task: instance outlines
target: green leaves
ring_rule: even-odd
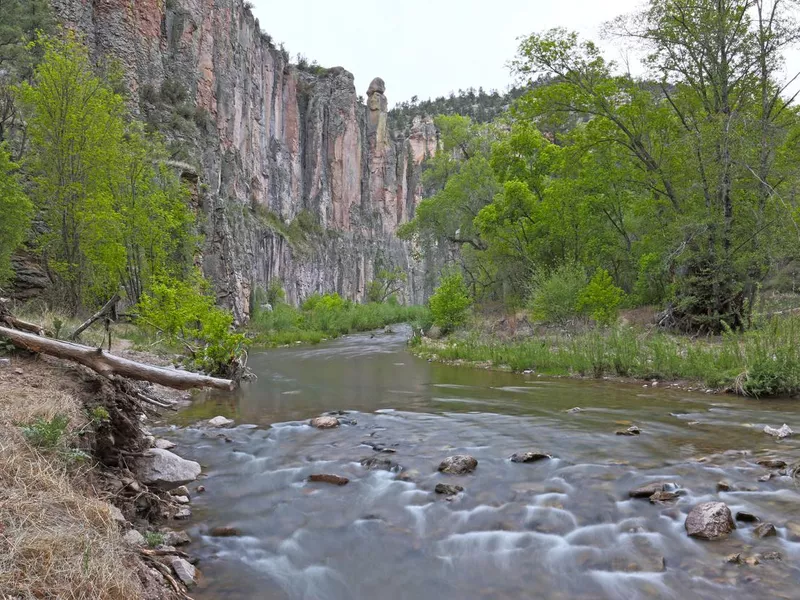
[[[27,234],[32,213],[32,204],[24,192],[17,171],[17,165],[11,162],[9,154],[4,144],[0,144],[0,216],[0,280],[0,285],[7,281],[12,274],[10,259],[13,252],[24,240]]]
[[[446,331],[449,331],[463,324],[466,320],[472,302],[462,276],[461,272],[453,272],[443,276],[437,289],[430,299],[429,304],[434,324]]]

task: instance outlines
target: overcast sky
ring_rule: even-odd
[[[371,79],[379,75],[386,81],[389,104],[409,99],[416,94],[421,99],[440,96],[469,87],[504,90],[513,80],[505,64],[514,57],[519,36],[559,26],[574,30],[597,40],[599,26],[618,15],[632,11],[641,4],[640,0],[253,0],[255,16],[259,19],[261,28],[279,42],[285,43],[294,61],[298,52],[326,67],[341,66],[354,73],[357,93],[364,95]],[[622,57],[619,49],[605,45],[609,58],[618,60]]]

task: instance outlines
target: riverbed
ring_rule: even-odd
[[[205,493],[192,495],[193,518],[187,526],[204,580],[191,594],[196,599],[354,600],[358,599],[687,598],[800,598],[800,494],[793,479],[756,464],[762,458],[778,458],[792,464],[800,461],[800,434],[780,441],[764,434],[763,427],[786,424],[800,432],[800,402],[757,400],[687,392],[660,386],[547,378],[430,363],[406,352],[407,327],[396,327],[394,332],[354,335],[321,344],[251,352],[249,365],[259,377],[235,394],[201,394],[163,435],[178,443],[180,454],[203,464]],[[703,541],[686,536],[684,518],[693,505],[711,500],[724,501],[734,513],[745,511],[776,525],[777,536],[756,538],[753,523],[741,523],[725,540]],[[663,505],[628,497],[631,489],[655,481],[673,481],[685,495]],[[456,476],[436,472],[442,458],[467,453],[479,461],[470,475]],[[308,426],[308,418],[338,410],[342,426],[325,431]],[[510,462],[512,453],[539,449],[553,458],[527,464]],[[194,424],[220,414],[235,419],[236,427],[218,430]],[[309,474],[336,474],[350,479],[344,486],[307,482]],[[359,463],[367,457],[386,458],[398,466],[393,470],[368,470]],[[463,486],[464,492],[448,497],[432,491],[439,482]],[[240,535],[214,538],[208,532],[215,526],[234,527]],[[755,564],[732,564],[724,559],[735,553]],[[640,427],[640,436],[615,435],[633,425]],[[717,491],[722,480],[731,491]]]

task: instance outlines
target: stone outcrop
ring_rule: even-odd
[[[349,299],[362,300],[378,268],[400,266],[409,273],[405,299],[421,302],[431,286],[406,244],[394,237],[396,228],[411,217],[421,197],[420,176],[422,160],[437,150],[437,133],[430,119],[417,118],[405,132],[392,130],[384,81],[377,77],[368,88],[366,104],[358,96],[352,75],[341,67],[302,70],[288,63],[286,53],[274,45],[242,0],[142,0],[132,4],[120,1],[52,0],[57,13],[63,22],[83,33],[96,58],[113,57],[122,64],[133,110],[165,134],[176,156],[173,166],[181,171],[190,188],[206,244],[198,261],[215,285],[219,302],[232,309],[239,322],[247,319],[254,290],[278,277],[284,284],[288,301],[296,303],[314,292],[337,292]]]

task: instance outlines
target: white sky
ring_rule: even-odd
[[[385,81],[390,105],[418,95],[420,100],[445,95],[469,87],[504,90],[513,81],[506,65],[515,55],[518,37],[560,25],[599,42],[599,27],[620,14],[631,12],[641,4],[640,0],[290,0],[253,0],[255,16],[259,19],[261,28],[272,36],[276,43],[284,42],[294,61],[298,52],[326,67],[342,66],[354,74],[357,94],[364,95],[371,79],[380,75]],[[623,56],[618,48],[606,46],[608,58],[619,60]]]

